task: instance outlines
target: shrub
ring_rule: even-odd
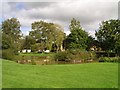
[[[69,50],[71,51],[67,50],[69,51],[60,52],[54,55],[56,56],[54,57],[56,61],[66,61],[77,60],[81,60],[85,61],[90,60],[90,59],[95,60],[96,54],[94,52],[90,52],[77,50]]]
[[[14,51],[10,49],[4,49],[6,50],[2,50],[2,57],[3,59],[14,60],[15,56]]]
[[[101,57],[97,60],[100,62],[120,62],[120,57]]]
[[[2,58],[2,50],[0,50],[0,58]]]
[[[55,61],[67,61],[71,59],[69,54],[71,53],[69,53],[65,51],[66,52],[58,52],[57,55],[56,53],[54,57]]]

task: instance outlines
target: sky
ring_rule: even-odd
[[[41,2],[36,1],[22,2],[20,2],[24,0],[20,0],[17,2],[9,2],[11,1],[2,2],[2,5],[0,5],[0,8],[2,8],[0,11],[1,15],[0,16],[0,23],[5,20],[9,18],[15,17],[16,18],[20,21],[21,25],[21,30],[24,35],[28,35],[30,30],[31,30],[31,23],[35,22],[33,21],[38,21],[43,20],[47,22],[50,22],[59,24],[64,28],[64,32],[68,35],[70,32],[69,27],[71,19],[74,18],[80,21],[81,27],[86,31],[92,36],[95,37],[95,30],[97,31],[99,28],[100,23],[104,20],[117,19],[118,19],[118,2],[119,0],[81,0],[71,0],[63,1],[63,0],[58,2],[54,0],[52,1],[47,1],[46,3],[46,0]]]

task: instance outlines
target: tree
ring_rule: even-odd
[[[19,41],[22,35],[21,33],[20,26],[21,26],[19,21],[15,18],[10,18],[12,19],[8,19],[2,22],[2,49],[11,49],[15,51],[17,51],[17,49],[19,46]]]
[[[100,26],[98,32],[97,30],[95,34],[97,38],[97,39],[101,45],[102,49],[106,51],[114,51],[118,52],[120,49],[120,20],[106,20],[108,21],[103,21]]]
[[[7,49],[12,47],[13,46],[9,38],[9,36],[7,36],[7,35],[3,33],[2,36],[2,49]]]
[[[116,54],[120,56],[120,34],[118,38],[118,39],[115,44],[115,52],[118,53]]]
[[[94,46],[98,46],[96,41],[92,36],[88,36],[87,44],[87,48],[85,49],[90,50],[91,47]]]
[[[21,50],[24,49],[31,49],[32,45],[36,44],[35,43],[35,40],[30,36],[25,36],[23,40],[22,38],[21,44],[22,42],[21,46]]]
[[[59,25],[58,24],[43,22],[45,21],[40,21],[32,23],[32,31],[30,31],[30,36],[35,39],[35,40],[37,43],[41,43],[44,44],[44,49],[47,49],[52,50],[52,45],[55,44],[56,44],[57,48],[59,48],[61,46],[64,36],[63,28]]]
[[[63,41],[65,37],[65,33],[63,32],[63,28],[59,25],[58,24],[54,24],[53,27],[52,31],[53,30],[54,30],[52,34],[53,37],[52,46],[55,45],[56,47],[56,51],[59,52],[57,51],[62,51],[63,49]]]
[[[13,41],[17,42],[17,40],[19,40],[21,36],[21,32],[20,27],[21,26],[19,21],[15,18],[10,18],[12,19],[8,19],[3,22],[2,23],[2,29],[3,33],[7,35],[12,39],[13,39]]]
[[[70,26],[69,27],[71,32],[67,37],[65,41],[66,43],[66,49],[86,49],[87,47],[88,33],[82,29],[81,24],[80,26],[80,22],[73,18],[71,21]]]

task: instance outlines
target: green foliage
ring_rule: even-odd
[[[7,34],[7,35],[11,37],[9,38],[14,38],[12,39],[16,40],[20,38],[20,32],[21,34],[20,27],[21,26],[19,21],[15,18],[10,18],[12,19],[8,19],[2,22],[2,29],[3,33]]]
[[[65,41],[66,45],[65,43],[66,47],[65,45],[66,49],[86,49],[87,47],[87,45],[88,41],[87,43],[88,39],[88,34],[85,30],[84,31],[80,25],[80,22],[73,18],[71,21],[70,26],[69,25],[71,33],[69,34]]]
[[[6,49],[14,47],[13,46],[13,45],[10,39],[9,40],[10,37],[3,33],[2,36],[2,49]]]
[[[96,31],[95,36],[96,34],[97,39],[101,45],[101,46],[103,50],[112,51],[117,51],[117,54],[120,49],[120,43],[119,45],[120,41],[120,26],[119,28],[120,24],[120,20],[109,20],[107,21],[103,21],[99,28],[99,31]]]
[[[54,43],[57,47],[57,50],[59,50],[61,45],[62,45],[63,40],[64,38],[64,34],[63,29],[60,25],[52,23],[48,23],[43,21],[39,21],[32,23],[32,31],[30,31],[30,36],[35,39],[36,42],[38,43],[42,43],[43,44],[42,47],[40,46],[42,49],[44,45],[44,49],[52,50],[52,46]]]
[[[2,58],[2,50],[0,50],[0,58]]]
[[[30,36],[25,36],[25,38],[23,40],[21,47],[21,49],[31,49],[33,47],[31,46],[35,44],[35,40]]]
[[[120,62],[120,57],[101,57],[97,60],[100,62]]]
[[[57,61],[69,61],[73,58],[72,57],[71,55],[73,55],[66,51],[64,52],[60,52],[56,53],[54,59]]]
[[[55,54],[55,60],[58,61],[65,61],[78,60],[82,60],[83,62],[88,60],[92,60],[90,59],[95,60],[96,60],[96,54],[94,52],[90,52],[78,50],[66,50],[68,51],[60,52]]]
[[[8,19],[2,22],[2,29],[1,27],[2,31],[2,43],[3,55],[2,56],[3,58],[12,60],[14,57],[14,55],[18,54],[18,50],[20,46],[20,45],[19,41],[22,35],[20,29],[20,22],[15,18],[10,18],[12,19]]]
[[[94,40],[96,39],[91,36],[88,36],[87,44],[87,48],[86,48],[88,52],[92,46],[99,46],[97,42],[97,40]]]
[[[120,55],[120,33],[118,37],[117,36],[118,39],[115,44],[115,51],[119,57]]]
[[[25,53],[23,54],[18,54],[21,56],[53,56],[55,54],[53,53],[46,54],[44,53],[26,53],[28,54]]]
[[[44,44],[42,43],[36,43],[32,45],[31,44],[31,48],[32,52],[38,52],[38,50],[42,50],[39,52],[43,52],[44,48]]]
[[[13,50],[9,49],[4,49],[6,50],[2,50],[2,57],[3,59],[14,60],[15,58],[15,54]]]
[[[3,35],[2,36],[3,40],[2,38],[3,42],[2,40],[3,44],[2,47],[3,45],[3,49],[6,48],[8,49],[10,46],[14,47],[13,46],[14,45],[15,46],[16,46],[17,49],[19,44],[20,43],[18,43],[22,35],[21,34],[20,26],[21,26],[19,21],[15,18],[10,18],[12,19],[8,19],[2,22],[2,33]],[[11,44],[12,44],[14,44],[12,45]]]

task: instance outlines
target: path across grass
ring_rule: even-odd
[[[26,65],[18,64],[14,62],[5,60],[3,60],[3,88],[117,88],[118,86],[118,64],[116,63],[97,63],[79,64],[59,65]]]

